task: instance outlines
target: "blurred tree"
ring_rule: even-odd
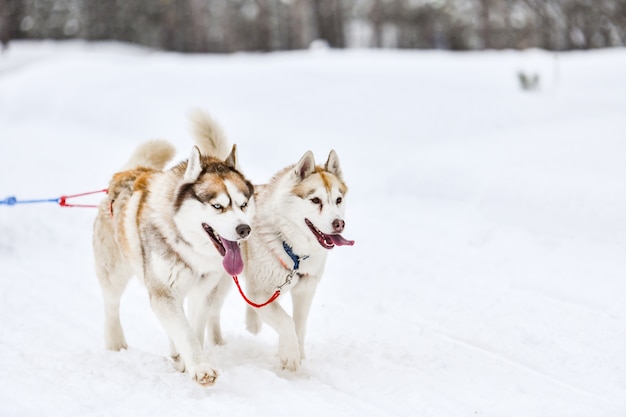
[[[312,0],[314,7],[314,22],[317,34],[317,38],[324,40],[332,47],[342,48],[346,46],[344,28],[345,23],[344,8],[341,0]]]
[[[22,14],[21,9],[23,3],[19,0],[0,0],[0,41],[3,50],[7,48],[11,39],[15,39],[19,37],[19,18]]]
[[[537,47],[553,50],[623,46],[626,42],[626,0],[219,0],[0,0],[0,40],[4,46],[14,38],[51,39],[81,38],[91,40],[116,40],[144,45],[154,48],[188,52],[268,51],[307,48],[315,38],[323,40],[332,47],[345,48],[356,44],[377,47],[468,49]],[[358,28],[359,39],[355,41],[354,28]]]
[[[490,20],[490,9],[492,0],[480,0],[480,28],[482,35],[482,42],[484,48],[493,48],[493,44],[491,39],[492,29],[492,23]]]

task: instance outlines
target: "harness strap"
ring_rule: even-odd
[[[66,201],[69,199],[100,193],[108,193],[108,189],[103,189],[101,190],[87,192],[71,195],[64,195],[58,198],[58,202],[60,206],[65,207],[76,207],[93,208],[97,208],[99,205],[81,204],[71,204]]]

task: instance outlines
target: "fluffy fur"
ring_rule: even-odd
[[[246,316],[248,329],[255,334],[260,330],[262,322],[266,322],[279,333],[279,348],[278,355],[284,368],[295,371],[305,357],[304,347],[307,321],[315,292],[324,270],[328,250],[337,245],[353,245],[352,241],[344,240],[340,234],[344,228],[344,199],[347,191],[337,154],[332,150],[324,166],[316,166],[312,152],[306,152],[298,163],[281,171],[265,186],[261,187],[256,195],[257,212],[253,219],[255,234],[244,245],[245,268],[244,273],[248,296],[259,302],[274,292],[277,286],[283,285],[281,292],[291,291],[293,311],[291,317],[277,301],[260,309],[248,308]],[[293,254],[300,258],[299,268],[288,283],[287,277],[294,266],[294,262],[285,249],[283,242],[291,248]]]
[[[128,348],[119,318],[120,299],[130,278],[135,275],[145,284],[153,310],[170,338],[172,357],[177,368],[188,372],[193,379],[203,385],[214,384],[217,373],[202,348],[206,327],[214,343],[222,343],[219,316],[231,275],[241,272],[243,265],[239,244],[249,236],[254,209],[252,184],[236,169],[235,146],[226,157],[226,140],[220,129],[208,116],[196,114],[197,147],[193,148],[190,158],[167,170],[162,170],[175,154],[174,148],[165,141],[152,141],[139,146],[121,171],[115,174],[110,182],[108,195],[100,205],[94,227],[93,243],[97,276],[102,289],[105,313],[105,344],[108,349],[117,350]],[[188,295],[190,302],[189,321],[185,315],[183,303]]]

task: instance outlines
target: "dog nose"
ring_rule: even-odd
[[[340,233],[344,230],[345,224],[345,223],[343,220],[339,219],[335,219],[332,224],[332,225],[334,232],[339,233]]]
[[[241,224],[236,227],[236,232],[241,239],[246,238],[251,232],[251,228],[249,225],[245,224]]]

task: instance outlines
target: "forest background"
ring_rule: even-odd
[[[54,39],[117,40],[163,50],[197,53],[226,53],[240,51],[269,51],[302,49],[321,44],[336,48],[374,47],[381,48],[465,50],[541,48],[554,51],[622,46],[626,43],[626,0],[103,0],[0,0],[0,39],[5,47],[14,39]]]

